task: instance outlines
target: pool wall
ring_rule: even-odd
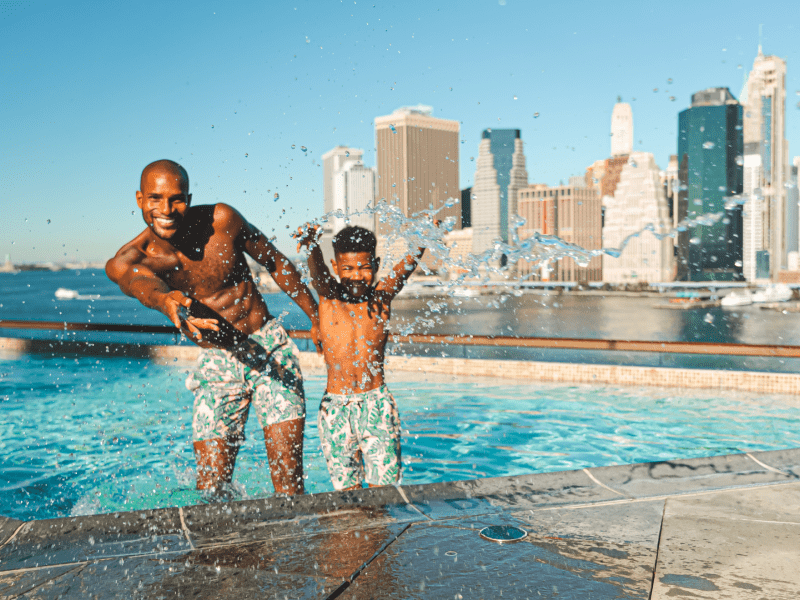
[[[776,394],[800,394],[800,374],[729,370],[656,367],[507,360],[414,356],[389,356],[386,361],[387,371],[432,373],[460,377],[499,377],[505,379],[564,383],[730,390]],[[11,358],[25,354],[58,354],[75,353],[103,356],[126,356],[149,359],[162,363],[190,363],[196,360],[200,349],[195,346],[104,343],[0,338],[0,357]],[[311,352],[300,352],[301,367],[310,373],[325,371],[322,355]]]

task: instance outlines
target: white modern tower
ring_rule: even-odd
[[[633,120],[631,106],[627,103],[618,102],[613,109],[611,123],[611,153],[612,157],[627,155],[631,153],[633,148]]]
[[[603,280],[612,283],[661,282],[673,280],[673,240],[667,237],[659,239],[645,228],[651,228],[655,233],[666,234],[670,228],[668,209],[659,169],[651,153],[636,152],[631,154],[621,173],[614,197],[607,198],[603,236],[603,248],[608,249],[619,249],[625,244],[619,257],[607,256],[603,258]]]
[[[322,155],[323,165],[323,188],[324,208],[325,214],[335,210],[333,197],[334,193],[334,178],[336,173],[345,167],[346,163],[361,161],[363,156],[363,150],[340,145]]]
[[[787,253],[786,224],[787,212],[785,183],[788,175],[788,143],[785,136],[786,62],[775,56],[765,56],[759,45],[759,51],[740,97],[743,106],[744,170],[743,194],[747,199],[744,209],[745,215],[743,226],[745,242],[743,264],[745,278],[750,281],[761,278],[777,279],[780,268],[786,266]]]
[[[376,169],[372,167],[365,167],[361,161],[351,162],[345,164],[343,168],[334,173],[333,194],[333,211],[341,211],[342,216],[334,216],[329,222],[331,231],[333,235],[348,225],[357,225],[375,231],[375,215],[366,213],[367,207],[374,206],[376,185]]]

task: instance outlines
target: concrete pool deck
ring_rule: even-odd
[[[23,522],[0,517],[0,598],[392,598],[561,598],[796,598],[800,593],[800,449],[795,449],[477,480],[335,492],[285,499],[277,498],[82,517]],[[501,545],[480,538],[479,529],[498,524],[514,525],[530,532],[524,541]]]

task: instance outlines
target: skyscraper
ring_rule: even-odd
[[[448,199],[460,200],[459,175],[459,125],[457,121],[447,120],[432,117],[432,107],[419,106],[401,108],[386,116],[375,118],[378,185],[377,199],[397,203],[405,217],[429,208],[442,208],[437,214],[438,219],[453,217],[456,221],[455,228],[461,228],[461,210],[457,201],[450,206],[444,206]],[[389,232],[378,222],[378,231],[383,234]]]
[[[715,224],[692,225],[686,232],[678,234],[678,279],[692,281],[732,281],[742,279],[742,259],[743,249],[741,204],[727,210],[725,206],[742,193],[742,133],[741,129],[742,107],[727,88],[709,88],[692,95],[692,106],[679,114],[678,153],[680,183],[676,218],[678,223],[686,219],[693,220],[708,214],[725,213]]]
[[[331,231],[334,235],[349,224],[364,227],[372,231],[375,229],[375,216],[371,214],[364,214],[367,208],[374,205],[376,180],[376,169],[371,167],[365,167],[361,161],[350,161],[334,173],[333,198],[333,211],[342,211],[344,217],[333,217],[329,222],[331,226]]]
[[[586,250],[600,250],[602,242],[602,218],[601,201],[596,191],[585,186],[560,186],[552,188],[542,184],[534,184],[518,190],[518,214],[527,221],[518,231],[519,238],[526,239],[535,233],[558,236],[567,243],[576,245]],[[595,256],[585,264],[580,264],[569,256],[561,256],[540,266],[541,270],[540,278],[552,281],[575,281],[580,282],[601,281],[603,261],[602,256]],[[520,261],[517,266],[517,273],[523,275],[531,273],[534,267],[525,261]]]
[[[785,186],[788,170],[788,143],[785,137],[786,63],[776,56],[764,56],[760,45],[759,51],[741,95],[744,112],[743,124],[744,150],[744,186],[743,193],[746,198],[744,229],[745,242],[743,259],[745,277],[749,280],[769,277],[773,280],[777,280],[779,269],[786,266],[787,245],[786,234],[787,207]]]
[[[618,101],[615,105],[612,112],[611,137],[611,157],[630,155],[633,148],[633,122],[631,106],[627,103],[623,103]]]
[[[334,206],[334,181],[335,173],[343,168],[349,162],[362,161],[363,150],[340,145],[322,155],[323,165],[323,188],[324,208],[325,214],[337,209]]]
[[[628,240],[619,257],[605,256],[603,262],[603,281],[614,283],[660,282],[671,281],[673,277],[673,243],[670,237],[658,238],[644,229],[651,228],[656,234],[666,234],[670,228],[667,205],[659,169],[651,153],[633,152],[622,170],[614,198],[606,197],[606,207],[602,236],[604,249],[619,249]]]
[[[508,243],[510,224],[517,214],[517,192],[528,184],[520,129],[487,129],[482,134],[482,138],[479,148],[471,200],[471,222],[473,229],[473,252],[482,252],[493,247],[496,239]]]

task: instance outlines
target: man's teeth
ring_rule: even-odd
[[[174,224],[174,219],[154,218],[155,222],[161,226],[168,227]]]

